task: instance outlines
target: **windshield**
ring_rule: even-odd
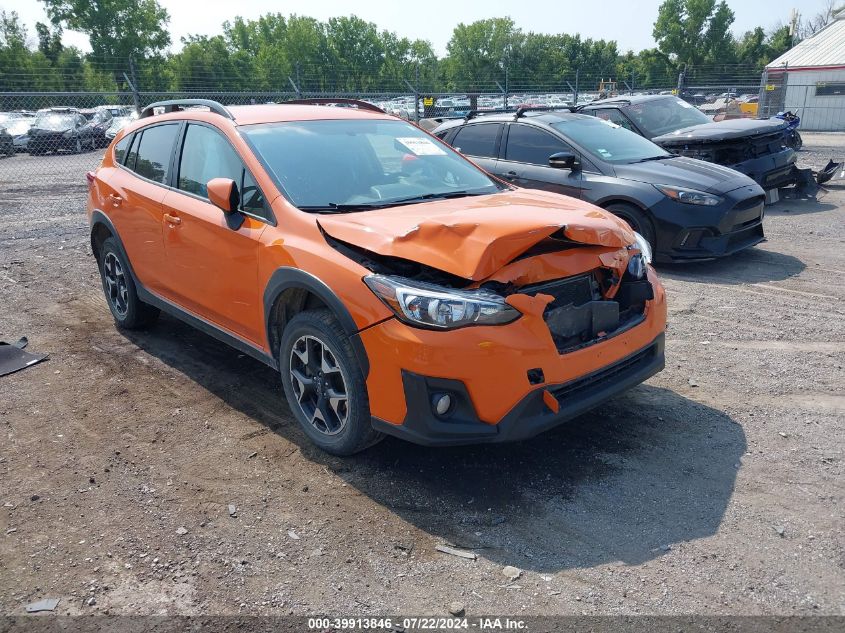
[[[301,209],[317,211],[349,211],[390,206],[433,198],[488,194],[498,192],[502,187],[450,149],[416,128],[402,121],[353,119],[286,122],[241,127],[242,132],[277,183],[291,202]]]
[[[665,98],[650,100],[625,106],[623,110],[650,139],[682,128],[711,122],[712,120],[692,105],[674,96],[670,96]]]
[[[609,121],[592,117],[579,117],[551,123],[552,127],[556,129],[594,157],[609,163],[627,163],[672,156],[649,140]]]
[[[56,131],[61,130],[66,130],[74,127],[75,116],[67,114],[46,114],[42,115],[38,115],[33,123],[33,127],[37,129],[52,130]]]

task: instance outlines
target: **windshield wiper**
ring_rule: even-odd
[[[360,211],[378,209],[388,206],[382,203],[372,203],[350,204],[329,202],[325,205],[298,206],[298,208],[304,211],[324,213],[344,213],[354,211]]]
[[[648,157],[634,161],[632,163],[639,163],[658,160],[662,160],[672,158],[676,156],[673,154],[666,154],[664,155],[660,155]]]
[[[452,191],[436,193],[429,193],[402,199],[394,200],[385,202],[383,206],[388,206],[413,203],[427,200],[442,199],[447,199],[472,196],[488,195],[495,192],[475,192],[464,190],[462,191]]]
[[[304,211],[324,213],[328,214],[333,213],[341,213],[381,209],[390,207],[416,203],[429,200],[455,198],[468,196],[487,195],[488,192],[452,191],[451,192],[433,193],[429,193],[402,199],[395,200],[391,200],[369,203],[355,203],[351,204],[330,202],[325,205],[299,206],[299,209]]]

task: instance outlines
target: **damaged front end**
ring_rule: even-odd
[[[323,217],[317,220],[328,244],[369,271],[362,281],[397,317],[378,322],[358,333],[371,358],[367,384],[373,423],[376,429],[427,445],[510,441],[530,437],[592,408],[605,399],[638,384],[664,367],[663,338],[666,316],[665,293],[648,262],[648,244],[615,217],[579,201],[533,192],[496,195],[512,204],[472,208],[478,202],[466,201],[467,207],[440,214],[434,204],[423,210],[395,210]],[[571,204],[571,213],[559,208]]]
[[[795,152],[784,144],[784,124],[780,122],[740,120],[701,125],[652,138],[653,142],[674,154],[727,166],[749,176],[766,190],[795,184],[797,180]]]
[[[370,290],[392,310],[399,320],[414,327],[436,330],[448,330],[480,325],[504,325],[524,316],[543,320],[558,353],[564,354],[610,338],[642,322],[647,302],[654,298],[654,290],[646,274],[651,255],[647,243],[637,235],[629,245],[617,247],[579,242],[569,238],[568,233],[588,239],[587,232],[560,227],[483,279],[476,280],[401,257],[381,254],[333,237],[321,226],[328,244],[373,273],[363,279]],[[489,248],[478,251],[477,260],[491,260],[497,257]],[[466,270],[479,270],[478,261],[468,262]]]

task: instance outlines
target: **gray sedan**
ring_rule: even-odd
[[[549,190],[589,201],[624,219],[651,243],[656,261],[689,261],[715,258],[731,254],[763,241],[764,190],[749,177],[724,166],[670,154],[650,141],[618,125],[586,115],[521,109],[516,112],[483,115],[445,122],[434,130],[434,134],[465,154],[490,173],[517,186]]]

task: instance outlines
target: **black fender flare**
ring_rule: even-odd
[[[266,334],[268,343],[273,340],[271,329],[272,309],[279,296],[288,289],[300,289],[309,291],[319,298],[333,312],[344,331],[347,335],[360,365],[365,379],[369,373],[369,362],[366,350],[359,336],[359,329],[346,306],[334,292],[321,280],[315,276],[300,269],[291,267],[279,267],[271,276],[265,288],[263,300]],[[271,354],[275,356],[276,350],[271,350]]]
[[[95,209],[91,214],[90,225],[90,240],[93,256],[99,261],[99,254],[96,250],[94,236],[98,226],[103,225],[110,233],[115,240],[123,258],[127,262],[131,276],[137,287],[138,279],[134,272],[130,258],[129,258],[123,243],[117,230],[107,215],[99,209]]]

